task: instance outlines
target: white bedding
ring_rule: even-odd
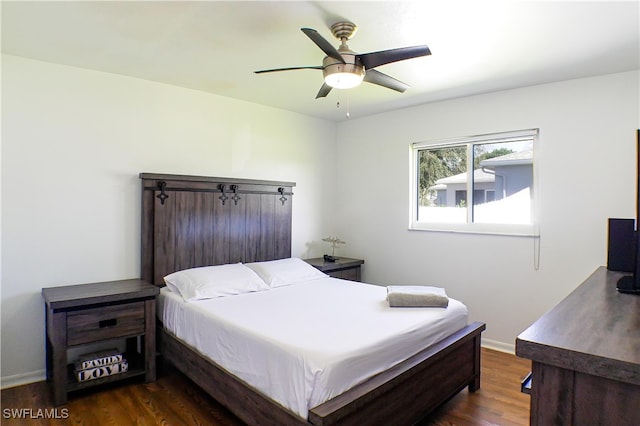
[[[158,314],[168,330],[230,372],[306,420],[309,410],[374,375],[385,370],[467,325],[468,309],[459,301],[451,298],[447,308],[390,308],[386,300],[386,288],[328,277],[263,291],[192,302],[187,302],[165,287],[160,293]]]

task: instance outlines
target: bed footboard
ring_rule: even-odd
[[[247,424],[290,425],[311,424],[321,426],[338,425],[413,424],[468,386],[472,393],[480,388],[480,349],[481,333],[486,327],[484,323],[475,322],[392,368],[377,375],[344,393],[310,410],[307,422],[194,351],[164,329],[159,333],[161,354],[178,369]]]
[[[486,327],[484,323],[475,322],[438,343],[424,350],[400,364],[380,374],[323,404],[310,410],[309,421],[315,425],[320,425],[405,424],[410,425],[427,415],[467,386],[472,393],[480,388],[480,347],[481,333]]]

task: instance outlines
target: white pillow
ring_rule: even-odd
[[[288,258],[278,260],[262,262],[249,263],[245,265],[256,272],[260,278],[272,288],[294,284],[326,277],[328,276],[306,262],[299,258]]]
[[[240,263],[194,268],[175,272],[164,277],[164,281],[171,290],[181,295],[185,301],[190,301],[214,298],[251,292],[266,290],[270,288],[254,271]]]

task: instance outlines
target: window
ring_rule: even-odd
[[[534,179],[534,148],[538,131],[534,129],[522,131],[493,134],[443,141],[422,142],[411,144],[412,183],[411,188],[411,215],[410,228],[415,229],[499,233],[522,235],[534,235],[535,188]]]

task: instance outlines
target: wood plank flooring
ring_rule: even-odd
[[[183,425],[240,426],[244,424],[170,365],[165,365],[159,372],[158,381],[146,385],[138,380],[117,383],[71,395],[69,402],[61,407],[53,408],[49,387],[42,382],[6,389],[1,392],[2,417],[0,421],[3,425],[74,425],[78,426]],[[529,424],[529,396],[521,393],[519,385],[521,380],[530,370],[530,362],[508,354],[483,348],[481,387],[477,393],[469,393],[466,389],[446,403],[420,425],[425,426],[441,426],[498,425],[513,426]],[[17,413],[23,418],[16,418]]]

